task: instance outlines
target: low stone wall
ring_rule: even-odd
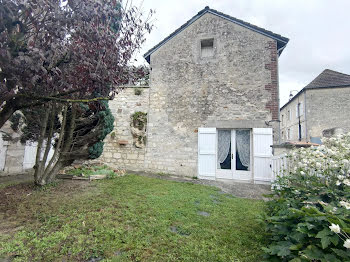
[[[281,144],[276,144],[272,146],[273,150],[273,155],[276,156],[287,154],[291,152],[292,150],[303,147],[307,148],[313,146],[319,146],[318,144],[307,142],[285,142]]]
[[[1,133],[9,135],[10,139],[9,141],[6,141],[5,135],[3,135],[5,141],[3,141],[1,150],[5,153],[0,156],[5,159],[1,159],[2,163],[4,163],[4,169],[0,171],[0,176],[5,175],[15,175],[24,172],[23,166],[25,147],[20,141],[20,134],[13,131],[10,126],[10,122],[8,120],[2,128]]]
[[[148,113],[149,105],[149,88],[145,87],[140,88],[130,87],[126,87],[116,96],[114,100],[109,102],[109,106],[115,119],[114,130],[108,135],[104,141],[105,142],[103,154],[98,160],[118,169],[125,169],[138,171],[139,170],[144,170],[145,147],[141,148],[136,147],[134,143],[136,138],[132,135],[131,129],[132,115],[136,112]]]

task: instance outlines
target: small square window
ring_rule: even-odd
[[[201,40],[201,57],[209,57],[213,56],[214,52],[214,40],[212,37],[211,39],[207,39]]]

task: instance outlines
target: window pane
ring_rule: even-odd
[[[213,56],[213,49],[214,43],[214,39],[204,39],[206,40],[201,40],[201,57],[208,57]]]
[[[231,131],[229,130],[218,130],[218,141],[217,158],[218,164],[217,162],[218,169],[231,169]]]
[[[250,170],[250,130],[236,130],[236,170]]]

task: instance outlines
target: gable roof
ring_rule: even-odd
[[[320,74],[312,81],[304,88],[306,88],[310,89],[311,88],[334,87],[345,86],[350,86],[350,75],[334,71],[329,69],[326,69]]]
[[[146,59],[149,64],[150,60],[150,55],[154,52],[164,44],[186,28],[194,22],[205,14],[208,13],[218,16],[237,24],[254,31],[276,40],[277,42],[277,49],[280,50],[279,55],[282,53],[283,49],[286,45],[288,43],[289,39],[280,35],[259,27],[251,24],[239,19],[230,16],[213,9],[211,9],[207,6],[200,11],[193,17],[184,24],[179,28],[177,29],[167,37],[144,54],[144,58]]]
[[[308,89],[332,88],[346,87],[350,87],[350,75],[338,72],[333,70],[327,69],[326,69],[321,73],[313,80],[301,90],[291,99],[284,105],[281,107],[281,111],[284,108],[298,96],[303,92]]]

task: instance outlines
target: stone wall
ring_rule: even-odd
[[[6,136],[7,135],[3,135],[4,139],[3,148],[2,150],[6,151],[6,155],[1,155],[0,157],[4,157],[6,159],[3,159],[5,166],[3,170],[0,170],[0,175],[12,175],[18,174],[24,172],[23,164],[24,158],[25,146],[20,141],[20,134],[12,130],[10,126],[10,122],[8,120],[1,129],[1,132],[5,132],[2,134],[8,134],[11,140],[7,141]]]
[[[245,128],[262,127],[267,127],[266,122],[278,119],[277,82],[277,59],[276,42],[272,39],[211,14],[205,14],[170,40],[151,55],[151,64],[150,103],[148,133],[148,142],[145,154],[145,166],[146,170],[173,173],[185,176],[197,176],[197,133],[199,127]],[[209,38],[214,38],[214,55],[210,57],[201,57],[200,41]]]
[[[310,136],[315,137],[322,137],[322,131],[326,129],[335,128],[340,128],[344,130],[344,132],[350,132],[350,118],[348,114],[350,110],[350,105],[349,101],[350,95],[350,87],[346,87],[344,88],[330,88],[308,89],[306,91],[306,99],[307,121],[308,139],[310,139]]]
[[[307,141],[306,136],[305,113],[305,96],[304,92],[303,92],[294,97],[292,101],[289,101],[287,105],[282,108],[280,114],[281,120],[280,124],[281,128],[281,142],[292,141],[299,141],[299,118],[297,114],[297,106],[300,102],[302,111],[300,115],[301,135],[301,141]],[[290,129],[290,139],[288,139],[287,134]],[[288,116],[290,111],[290,120]]]
[[[111,134],[108,135],[105,140],[104,150],[102,155],[98,160],[106,163],[116,168],[120,168],[134,170],[143,170],[144,162],[145,148],[136,148],[134,144],[134,138],[131,132],[131,118],[132,114],[139,111],[147,113],[149,108],[149,88],[139,88],[127,87],[122,90],[115,98],[114,100],[109,102],[109,106],[115,118],[114,129]],[[135,90],[140,90],[141,94],[137,95],[135,94]]]

